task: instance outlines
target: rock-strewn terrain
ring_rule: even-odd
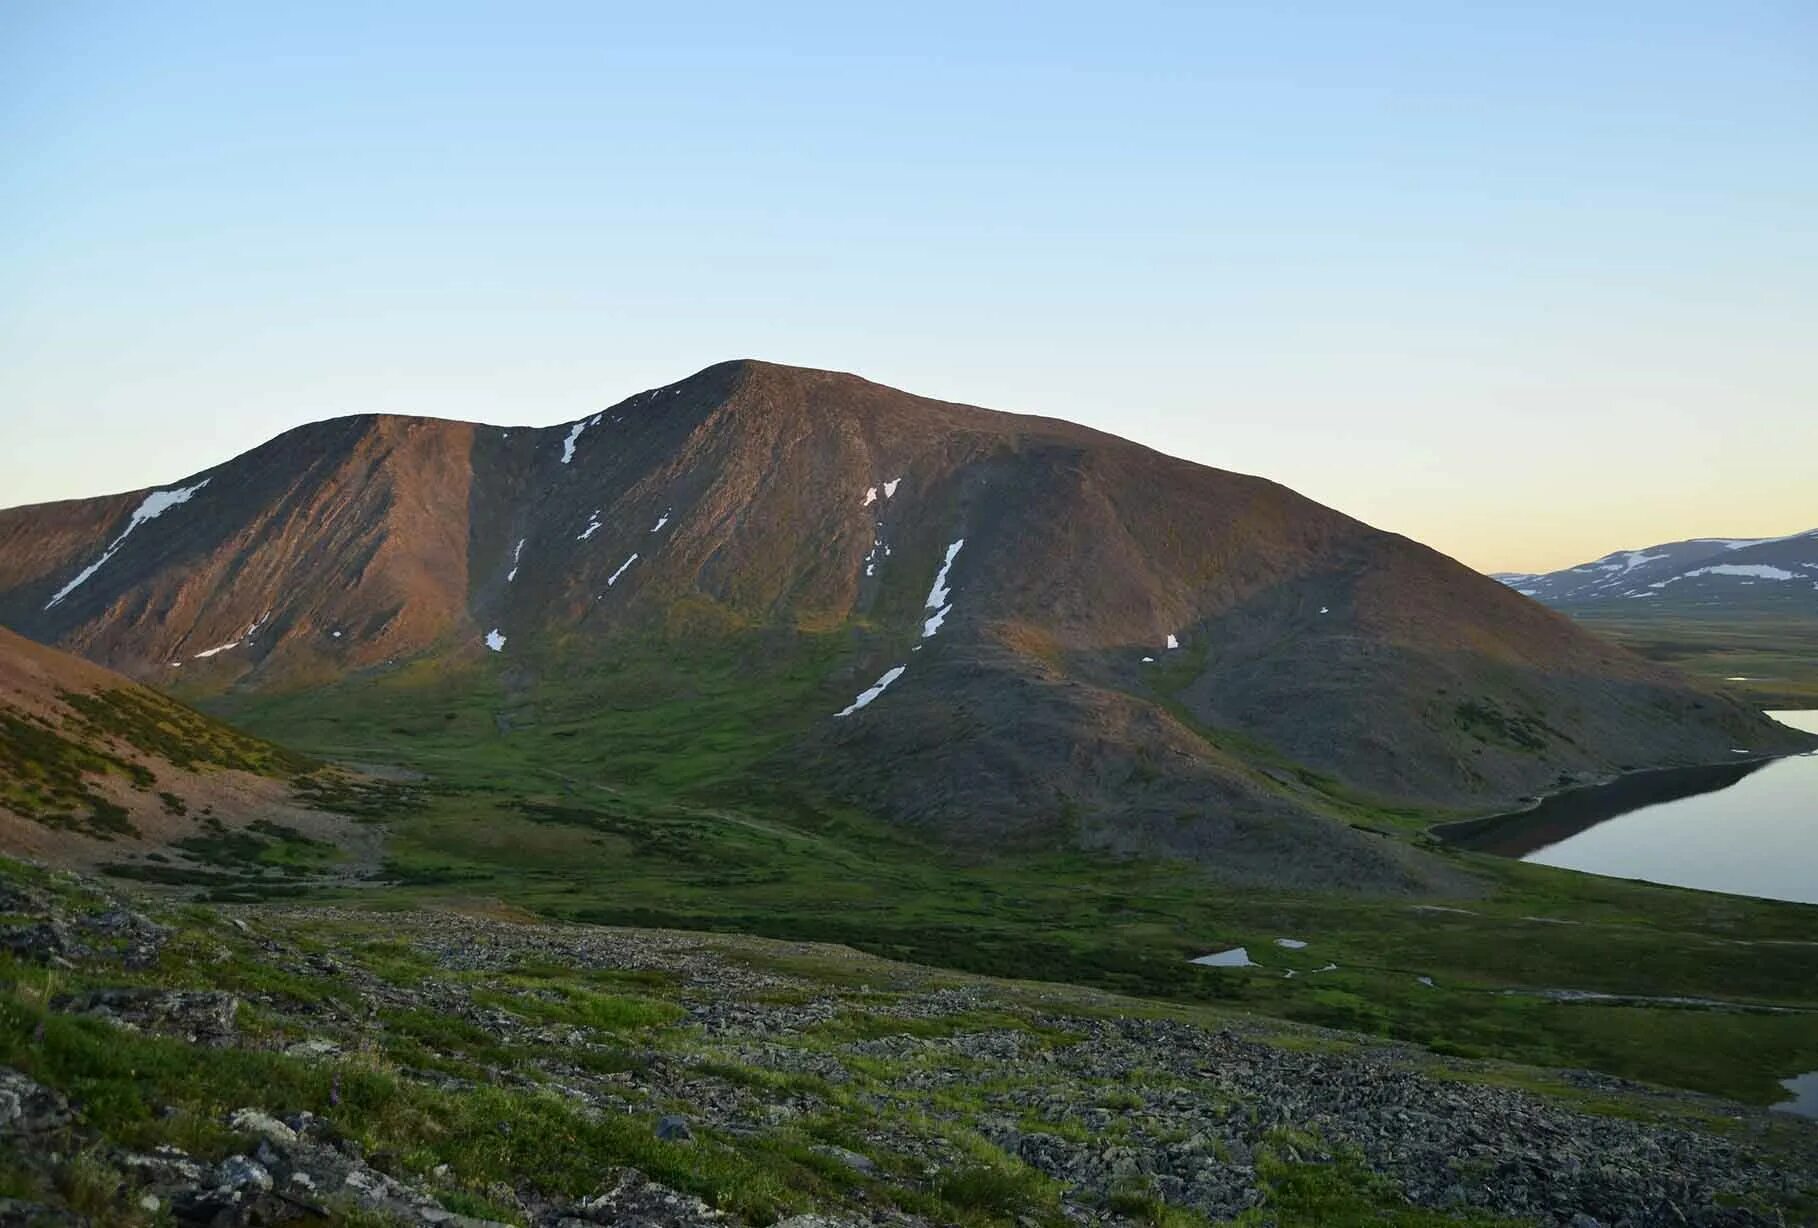
[[[0,882],[5,991],[0,1000],[0,1222],[260,1224],[322,1222],[593,1224],[1275,1223],[1745,1225],[1807,1222],[1818,1195],[1818,1125],[1700,1097],[1647,1090],[1604,1078],[1444,1060],[1408,1047],[1065,988],[989,981],[876,960],[841,948],[685,933],[534,924],[497,908],[384,915],[324,908],[144,913],[79,881],[16,870]]]

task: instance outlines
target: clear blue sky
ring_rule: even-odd
[[[13,3],[0,20],[0,505],[169,482],[307,419],[370,410],[552,424],[731,356],[838,367],[927,394],[1075,418],[1207,463],[1264,474],[1479,565],[1537,568],[1676,535],[1784,533],[1818,523],[1818,5],[1789,3],[978,5],[710,5]]]

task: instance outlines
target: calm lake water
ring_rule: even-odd
[[[1467,847],[1580,871],[1732,893],[1818,904],[1818,753],[1765,762],[1643,773],[1550,798],[1530,812],[1454,827],[1446,836]],[[1770,716],[1790,726],[1818,734],[1818,711],[1770,712]]]

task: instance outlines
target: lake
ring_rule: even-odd
[[[1770,761],[1635,773],[1608,784],[1577,789],[1550,797],[1530,811],[1447,827],[1443,835],[1464,847],[1590,873],[1766,898],[1818,903],[1818,752]],[[1787,725],[1818,734],[1818,710],[1768,713]]]

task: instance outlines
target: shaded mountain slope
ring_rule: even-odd
[[[1493,807],[1573,779],[1801,746],[1798,735],[1576,628],[1566,619],[1418,544],[1373,529],[1265,480],[1205,468],[1075,425],[927,400],[839,374],[744,362],[722,364],[565,426],[531,430],[373,416],[311,425],[177,485],[141,520],[151,493],[0,512],[0,621],[191,694],[307,687],[416,660],[500,675],[525,703],[587,662],[630,651],[687,654],[705,639],[833,635],[841,642],[817,687],[774,718],[794,731],[780,761],[801,766],[800,787],[990,846],[1011,839],[1190,855],[1243,880],[1415,889],[1438,881],[1426,858],[1352,827],[1390,821],[1386,807]]]

